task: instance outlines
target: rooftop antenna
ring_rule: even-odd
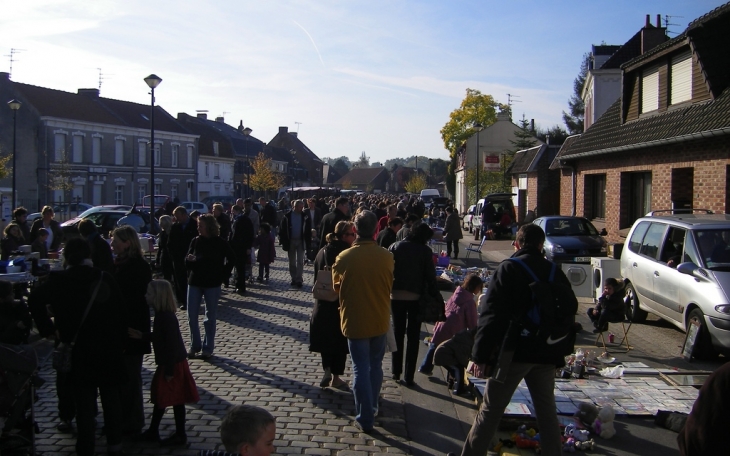
[[[113,76],[113,74],[106,74],[102,73],[102,69],[101,68],[97,68],[97,69],[99,73],[99,82],[98,86],[99,90],[101,90],[102,82],[108,78],[108,76]]]
[[[297,133],[298,135],[299,127],[299,126],[303,123],[295,121],[294,123],[297,124]]]
[[[664,21],[664,26],[666,29],[667,36],[669,33],[678,34],[678,32],[671,31],[669,30],[669,26],[680,26],[680,24],[678,24],[670,22],[673,18],[684,18],[684,16],[665,15],[663,19]]]
[[[518,100],[516,99],[521,97],[513,94],[511,94],[507,93],[508,99],[508,107],[510,111],[511,114],[512,110],[512,107],[513,103],[521,102],[521,100]]]
[[[227,114],[232,112],[224,111],[223,110],[221,117],[225,117],[226,113]]]
[[[18,53],[26,50],[23,49],[11,48],[10,53],[10,54],[4,56],[9,57],[10,66],[9,73],[9,78],[12,78],[13,67],[13,63],[17,61],[19,61],[13,57]]]

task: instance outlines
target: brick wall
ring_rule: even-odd
[[[722,212],[727,212],[730,207],[730,178],[727,171],[730,166],[730,144],[725,137],[709,139],[580,159],[572,162],[576,169],[576,216],[590,215],[586,210],[590,195],[585,186],[587,176],[593,174],[606,174],[606,228],[609,234],[606,239],[610,242],[622,242],[633,221],[629,217],[631,190],[630,181],[631,173],[650,172],[652,177],[651,210],[671,209],[672,200],[691,199],[693,207]],[[560,215],[571,215],[572,201],[572,181],[570,168],[562,168],[560,179]]]

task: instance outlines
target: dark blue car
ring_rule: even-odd
[[[590,263],[590,257],[607,257],[607,243],[604,238],[605,232],[599,232],[587,219],[580,217],[562,216],[556,215],[540,217],[532,221],[546,232],[546,240],[544,244],[544,252],[547,259],[556,263]]]

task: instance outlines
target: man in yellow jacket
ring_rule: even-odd
[[[383,378],[382,363],[385,352],[386,335],[390,322],[390,297],[393,281],[394,260],[390,252],[378,246],[373,239],[377,223],[377,217],[371,211],[363,211],[354,218],[355,230],[357,237],[351,248],[341,252],[332,268],[334,290],[339,292],[341,324],[342,333],[347,338],[353,369],[353,389],[356,411],[356,422],[362,431],[368,433],[372,431],[378,408],[378,401]]]

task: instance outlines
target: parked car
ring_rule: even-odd
[[[188,213],[194,210],[196,210],[204,214],[209,212],[209,208],[206,204],[202,202],[197,202],[188,201],[184,202],[180,202],[179,206],[183,206],[188,212]]]
[[[108,238],[110,232],[117,228],[117,223],[126,216],[130,214],[130,210],[121,210],[99,209],[101,210],[92,211],[80,217],[65,222],[61,224],[61,228],[64,234],[65,241],[79,236],[78,229],[78,225],[81,220],[88,219],[92,220],[103,237]],[[134,228],[143,233],[149,231],[149,211],[139,210],[137,212],[144,223],[135,224]]]
[[[73,218],[66,221],[67,222],[73,222],[77,223],[82,219],[95,212],[113,210],[128,211],[133,207],[128,205],[101,205],[99,206],[95,206],[83,212],[77,216]]]
[[[603,236],[607,234],[604,230],[600,232],[594,227],[590,221],[582,217],[576,217],[555,215],[536,218],[532,223],[541,227],[547,236],[544,245],[544,252],[547,259],[556,263],[591,263],[591,257],[607,257],[607,243]]]
[[[476,205],[471,205],[463,216],[462,221],[462,228],[469,231],[471,233],[473,230],[473,220],[475,216]]]
[[[633,225],[622,253],[620,265],[622,275],[626,281],[627,317],[634,322],[643,322],[650,312],[686,331],[693,324],[699,326],[694,347],[694,356],[701,358],[714,358],[719,352],[730,356],[730,215],[676,213],[672,211],[654,211],[637,220]]]
[[[60,204],[52,206],[54,213],[54,218],[60,222],[74,218],[94,206],[84,203],[71,203],[69,204]],[[30,226],[37,219],[42,217],[41,212],[36,212],[28,215],[26,221]]]

